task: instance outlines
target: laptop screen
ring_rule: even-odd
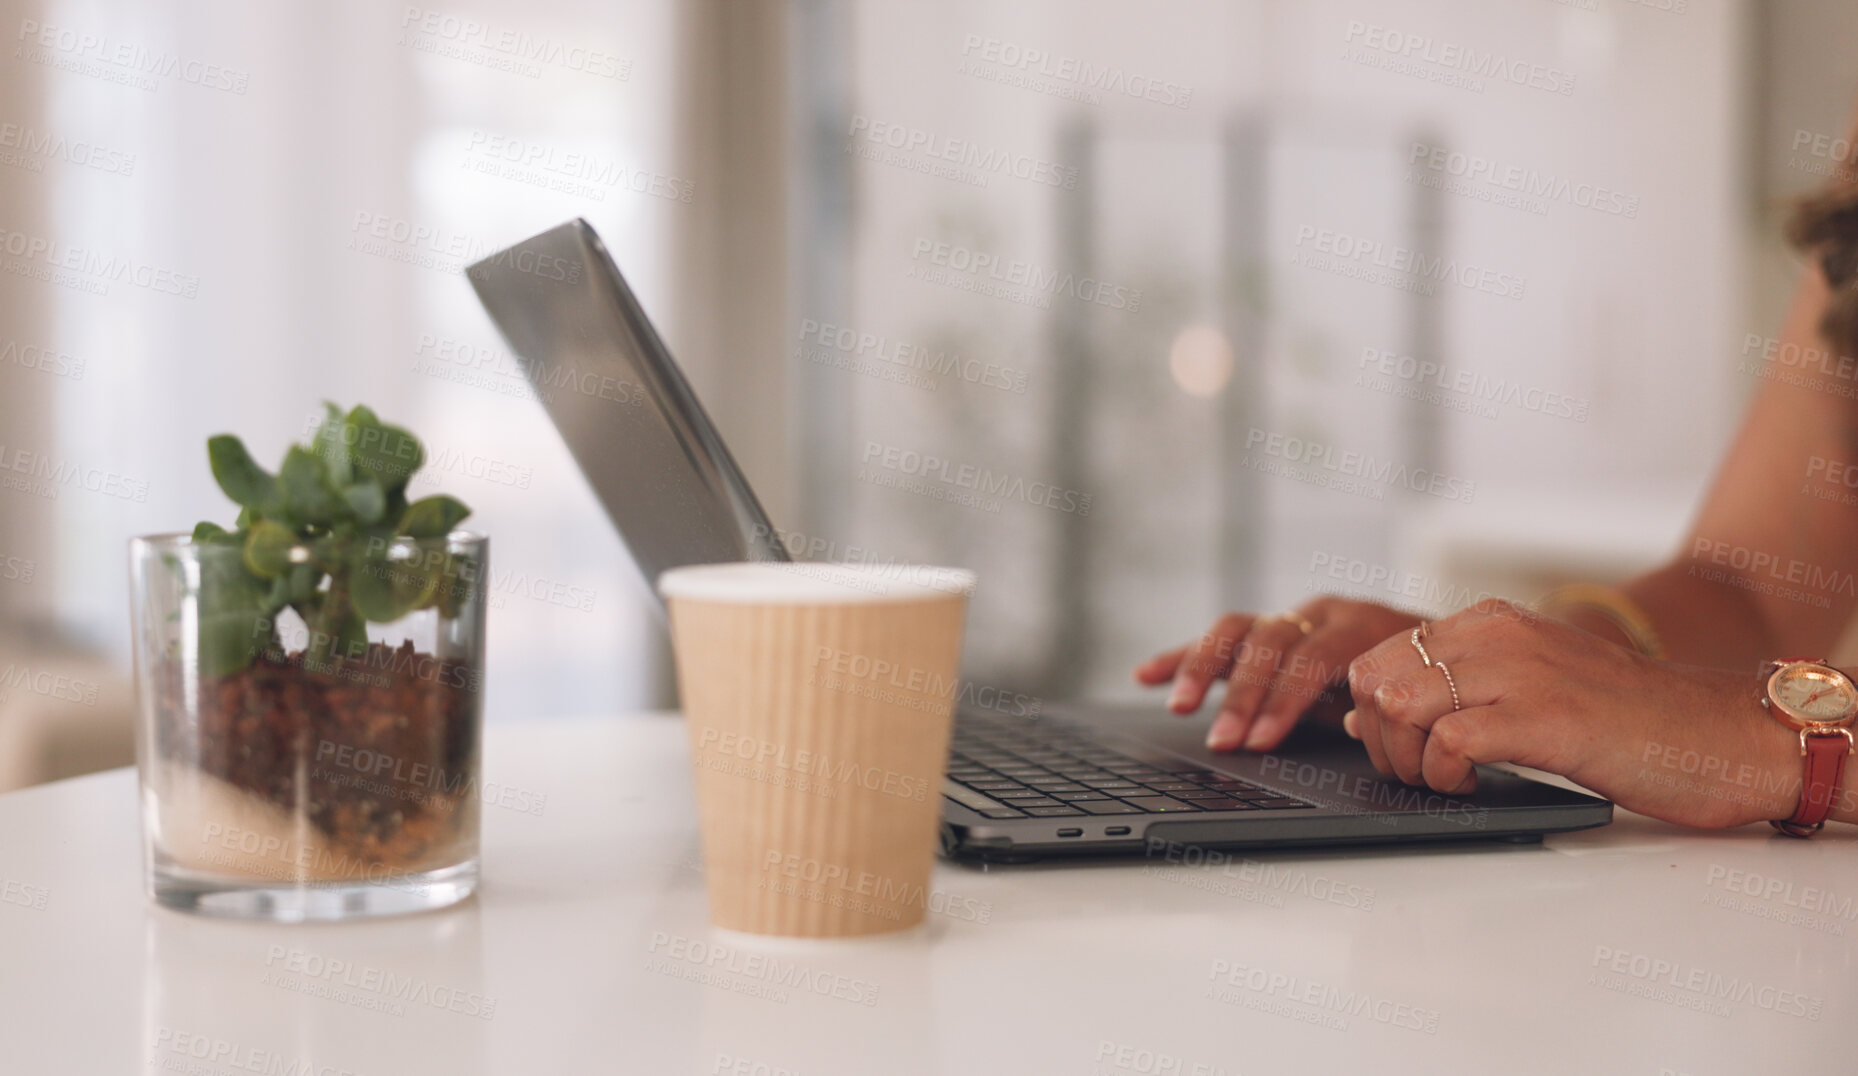
[[[758,500],[597,235],[585,221],[577,218],[471,264],[467,276],[649,583],[670,568],[693,564],[789,559]]]

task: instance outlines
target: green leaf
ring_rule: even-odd
[[[456,618],[474,599],[474,593],[482,578],[482,562],[469,554],[453,554],[448,552],[444,560],[443,583],[435,592],[431,601],[443,618]]]
[[[207,677],[225,676],[246,666],[257,652],[275,643],[275,632],[266,610],[269,586],[248,570],[239,546],[228,541],[210,543],[199,552],[198,625],[195,636],[200,671]]]
[[[353,606],[348,588],[352,581],[345,570],[332,576],[330,588],[322,593],[316,603],[316,617],[308,621],[312,633],[309,648],[311,657],[324,660],[329,658],[358,656],[367,649],[366,621]]]
[[[409,506],[400,521],[398,529],[401,534],[417,538],[443,537],[472,512],[470,508],[454,498],[441,494],[423,498]]]
[[[370,525],[377,523],[383,518],[387,505],[386,495],[379,485],[370,479],[343,489],[343,496],[352,514],[363,524]]]
[[[348,505],[331,487],[326,466],[321,458],[300,446],[291,446],[278,476],[278,486],[282,495],[282,507],[291,521],[298,524],[327,525],[348,514]]]
[[[312,563],[293,564],[287,576],[289,591],[289,602],[294,605],[312,600],[317,593],[324,574],[320,567]]]
[[[244,565],[250,571],[263,579],[274,579],[282,576],[293,568],[293,552],[299,547],[299,539],[293,531],[277,522],[263,518],[255,524],[246,538],[244,549]]]
[[[408,505],[408,501],[403,490],[389,492],[380,530],[390,532],[394,531],[399,520],[405,515]],[[398,535],[389,532],[387,536],[390,539]]]
[[[351,658],[361,656],[369,646],[366,631],[366,620],[351,606],[338,612],[332,610],[332,604],[325,599],[320,617],[313,625],[309,650],[312,657],[323,661],[333,657]]]
[[[316,624],[321,615],[322,592],[311,593],[307,598],[294,598],[290,603],[290,608],[294,610],[307,626]]]
[[[398,619],[407,612],[395,599],[392,581],[393,566],[382,560],[370,560],[357,566],[349,581],[349,590],[356,611],[367,620],[379,623],[387,623]]]
[[[278,495],[276,479],[256,464],[239,438],[228,433],[209,438],[208,444],[209,463],[216,482],[229,498],[246,509],[262,509],[272,504]]]
[[[353,462],[345,438],[346,425],[343,414],[333,402],[324,401],[325,416],[314,433],[313,449],[325,462],[332,483],[338,488],[348,487],[354,480]]]
[[[218,485],[240,506],[236,532],[206,521],[195,528],[194,539],[202,555],[199,612],[201,665],[217,676],[242,668],[259,650],[280,646],[272,618],[285,607],[295,609],[311,630],[311,657],[357,656],[366,651],[368,621],[392,622],[417,609],[438,607],[442,615],[457,615],[470,599],[475,580],[454,581],[455,558],[447,553],[409,561],[387,556],[400,534],[426,538],[446,536],[471,510],[457,499],[438,494],[409,504],[406,485],[424,462],[424,449],[411,432],[382,422],[371,409],[360,405],[345,413],[327,401],[307,444],[290,447],[276,476],[257,466],[238,437],[222,434],[209,440],[209,457]]]
[[[274,635],[270,619],[258,610],[229,609],[202,613],[197,633],[199,671],[203,677],[218,678],[235,673],[247,666],[256,654],[270,645]]]
[[[267,585],[265,581],[251,573],[243,560],[241,547],[230,544],[203,547],[198,556],[200,575],[198,591],[202,614],[234,609],[253,610],[259,608]]]
[[[388,495],[402,491],[415,471],[424,463],[423,450],[417,438],[405,430],[380,422],[373,412],[364,406],[356,406],[345,419],[344,439],[354,467],[356,477],[374,479]]]
[[[273,617],[290,603],[290,579],[288,574],[281,574],[271,580],[271,587],[263,599],[262,612],[268,617]]]
[[[395,621],[429,602],[440,581],[440,574],[417,560],[392,560],[378,556],[358,556],[350,576],[350,595],[357,611],[370,622],[385,623]]]

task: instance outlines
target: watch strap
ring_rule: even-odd
[[[1797,837],[1809,837],[1820,830],[1831,813],[1834,797],[1839,786],[1848,756],[1853,752],[1853,737],[1846,728],[1834,728],[1822,731],[1802,730],[1800,736],[1804,762],[1803,784],[1798,809],[1789,819],[1770,822],[1780,832]]]

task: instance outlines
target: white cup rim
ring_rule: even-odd
[[[678,567],[660,574],[656,587],[662,598],[733,604],[796,604],[917,601],[971,595],[978,578],[968,569],[925,565],[890,563],[880,565],[832,562],[737,562]]]

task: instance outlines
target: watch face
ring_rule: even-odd
[[[1777,671],[1771,681],[1769,691],[1772,698],[1806,721],[1828,722],[1841,720],[1858,706],[1858,690],[1845,675],[1835,670],[1816,665],[1793,665]]]

